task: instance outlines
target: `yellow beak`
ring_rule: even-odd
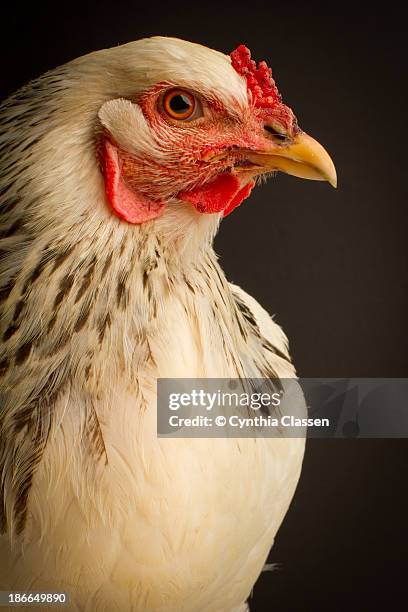
[[[334,165],[329,155],[322,145],[304,132],[300,132],[288,145],[283,144],[275,145],[264,152],[257,151],[249,153],[247,157],[248,161],[262,167],[265,171],[282,171],[288,174],[307,179],[324,181],[328,181],[333,187],[337,187],[337,177]]]

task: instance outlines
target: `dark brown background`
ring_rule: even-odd
[[[153,2],[111,2],[45,3],[28,8],[19,3],[1,10],[1,98],[46,70],[86,52],[154,34],[179,36],[228,52],[244,41],[257,59],[268,58],[285,100],[297,113],[301,126],[324,143],[336,162],[340,188],[280,176],[255,192],[222,226],[216,245],[228,277],[251,293],[277,318],[287,332],[300,376],[406,377],[407,373],[407,301],[406,105],[406,21],[394,11],[360,16],[352,12],[341,15],[316,14],[312,8],[294,11],[294,4],[229,2],[219,3],[170,2],[163,6]],[[356,611],[406,608],[395,597],[405,590],[408,508],[405,492],[408,474],[407,441],[314,440],[309,442],[301,482],[289,513],[279,533],[270,560],[281,564],[281,570],[263,575],[254,590],[252,611]]]

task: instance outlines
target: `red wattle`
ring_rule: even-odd
[[[233,199],[224,210],[223,216],[225,217],[231,213],[235,208],[241,204],[243,200],[247,198],[250,194],[255,183],[252,181],[248,183],[235,195]]]
[[[210,214],[228,210],[228,212],[240,204],[243,199],[248,196],[253,185],[253,182],[248,189],[248,184],[241,188],[240,182],[234,174],[224,173],[219,175],[216,179],[202,187],[198,187],[189,191],[179,192],[178,197],[193,204],[196,209],[201,213]]]
[[[104,160],[104,168],[105,188],[106,194],[114,210],[118,216],[133,224],[140,224],[153,219],[159,216],[164,208],[164,204],[150,200],[141,194],[129,188],[123,180],[121,172],[121,165],[117,148],[110,142],[106,139],[105,143]]]

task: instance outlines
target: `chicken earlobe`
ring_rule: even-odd
[[[104,149],[103,156],[105,187],[106,194],[116,214],[128,222],[134,224],[140,224],[157,218],[164,211],[164,203],[151,200],[135,190],[128,187],[122,177],[120,156],[116,146],[112,144],[108,139],[104,144]]]

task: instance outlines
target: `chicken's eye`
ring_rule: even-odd
[[[179,89],[173,89],[166,92],[163,98],[163,108],[165,112],[171,119],[182,120],[190,120],[202,115],[202,113],[199,102],[194,95],[187,91]]]

